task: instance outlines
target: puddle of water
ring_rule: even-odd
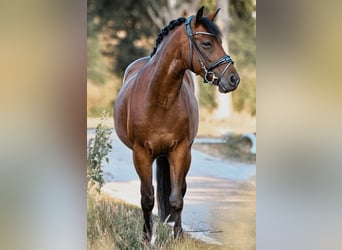
[[[195,138],[194,143],[200,143],[211,144],[224,143],[227,142],[223,139],[217,138]]]

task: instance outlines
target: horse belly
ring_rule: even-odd
[[[128,133],[129,105],[128,106],[129,101],[128,97],[131,90],[131,85],[128,81],[120,90],[116,98],[115,104],[114,107],[114,119],[115,129],[116,133],[120,139],[127,147],[132,148],[132,144],[130,140],[129,139]]]
[[[136,76],[141,68],[149,61],[149,57],[144,57],[137,60],[133,62],[126,68],[125,73],[123,79],[123,84],[116,98],[114,109],[114,117],[115,129],[118,136],[123,143],[128,147],[132,149],[133,145],[133,142],[130,135],[129,127],[132,126],[131,111],[130,103],[131,103],[130,99],[135,98],[134,93],[134,86],[136,83]]]

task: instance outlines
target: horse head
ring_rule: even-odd
[[[207,16],[203,16],[203,11],[204,7],[201,7],[195,16],[188,17],[185,22],[186,31],[189,41],[189,68],[194,72],[201,75],[203,77],[204,81],[218,86],[220,93],[227,93],[236,89],[240,81],[240,78],[234,66],[234,62],[229,55],[226,54],[222,46],[221,33],[219,29],[214,22],[215,18],[219,11],[219,9]]]

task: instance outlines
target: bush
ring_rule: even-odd
[[[112,149],[110,136],[112,132],[109,128],[104,125],[104,120],[108,118],[108,113],[103,113],[101,118],[101,122],[97,126],[95,130],[95,137],[90,139],[87,146],[87,172],[88,186],[88,190],[95,185],[98,192],[99,192],[104,182],[103,176],[102,167],[103,160],[106,160],[109,164],[108,154]]]

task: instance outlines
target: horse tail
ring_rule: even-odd
[[[156,159],[157,166],[156,170],[157,184],[157,194],[158,208],[158,212],[159,218],[163,221],[168,220],[168,222],[173,221],[174,221],[172,217],[171,218],[169,199],[171,192],[170,171],[170,165],[168,160],[166,156],[161,156]]]

